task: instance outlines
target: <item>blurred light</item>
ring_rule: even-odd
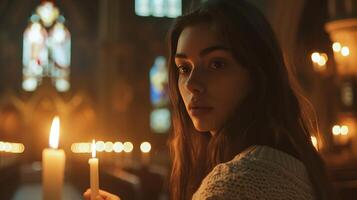
[[[52,2],[45,2],[38,6],[37,10],[37,14],[41,17],[41,19],[45,25],[46,26],[48,27],[52,25],[52,24],[58,16],[59,15],[59,11],[57,7],[54,6]]]
[[[316,149],[318,149],[318,145],[317,138],[315,136],[311,136],[311,141],[313,145],[315,148]]]
[[[114,152],[119,153],[123,151],[124,147],[124,145],[120,142],[115,142],[113,146],[113,148]]]
[[[332,131],[333,135],[340,135],[341,133],[341,127],[339,125],[335,125],[334,127],[333,125]]]
[[[341,135],[347,135],[349,131],[349,130],[348,126],[344,125],[342,127],[341,125],[340,131]]]
[[[30,28],[29,37],[30,42],[37,43],[37,44],[41,44],[45,38],[44,37],[42,33],[42,27],[40,23],[36,22],[32,24]]]
[[[96,150],[100,152],[103,152],[105,149],[105,143],[102,141],[97,141],[96,144]]]
[[[73,153],[77,153],[77,145],[78,144],[74,143],[71,145],[71,150]]]
[[[19,143],[12,143],[11,151],[9,152],[14,153],[23,153],[25,148],[23,144]]]
[[[76,151],[77,149],[77,153],[84,153],[84,148],[85,150],[84,143],[78,143],[77,146]]]
[[[143,153],[147,153],[150,152],[151,148],[151,144],[148,142],[143,142],[142,144],[141,142],[140,148]]]
[[[167,12],[166,10],[167,14],[167,17],[175,18],[182,14],[182,1],[180,0],[168,0],[170,1],[166,2],[168,6],[167,7]]]
[[[130,142],[125,142],[124,145],[124,149],[123,147],[124,152],[128,153],[133,151],[133,144]]]
[[[5,147],[5,143],[0,141],[0,151],[4,151]]]
[[[42,163],[40,161],[37,161],[33,162],[31,166],[34,171],[41,171],[42,169]]]
[[[148,0],[135,0],[135,13],[139,16],[149,16],[150,14],[150,1]]]
[[[91,151],[92,155],[92,158],[95,158],[96,156],[96,144],[94,139],[93,138],[91,146],[92,148],[91,147],[92,153]]]
[[[105,143],[105,152],[112,152],[113,150],[113,142],[109,142],[109,141]]]
[[[83,151],[83,153],[88,153],[92,152],[92,144],[90,143],[83,143],[81,144]]]
[[[66,34],[64,26],[62,23],[56,23],[53,29],[54,30],[53,33],[53,37],[54,41],[60,43],[64,41],[65,40]]]
[[[160,109],[155,109],[151,112],[150,119],[150,126],[152,130],[156,133],[167,133],[169,130],[171,126],[171,114],[169,109],[167,108],[158,108]]]
[[[0,141],[0,152],[3,151],[1,152],[14,153],[23,153],[25,149],[25,146],[21,143],[13,143]]]
[[[334,42],[336,43],[333,43],[332,47],[334,52],[340,52],[341,50],[341,44],[338,42]]]
[[[165,15],[164,10],[165,12],[164,8],[164,4],[165,4],[164,0],[153,0],[152,2],[151,0],[152,6],[152,15],[156,17],[163,17]]]
[[[92,148],[91,147],[91,143],[73,143],[71,146],[71,151],[74,153],[90,153]]]
[[[314,52],[313,54],[312,52],[311,58],[314,63],[318,63],[320,59],[320,54],[318,52]]]
[[[58,79],[57,81],[56,79],[55,85],[56,89],[60,92],[65,92],[69,90],[70,88],[70,84],[67,80],[63,79]]]
[[[328,59],[327,54],[323,53],[319,55],[321,56],[320,57],[318,62],[316,63],[320,66],[324,66],[326,63]]]
[[[348,47],[347,46],[343,46],[345,47],[342,47],[341,52],[342,55],[346,57],[347,56],[349,56],[350,52]]]
[[[37,87],[37,79],[33,78],[29,78],[25,79],[22,83],[22,88],[26,91],[34,91]]]
[[[12,148],[12,147],[11,143],[7,142],[6,142],[4,146],[4,151],[6,152],[10,152]]]

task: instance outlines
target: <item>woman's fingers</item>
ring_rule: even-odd
[[[90,189],[88,189],[83,193],[83,198],[84,196],[85,200],[90,200],[90,196],[91,198],[90,193]]]
[[[100,196],[101,195],[97,195],[95,199],[96,200],[111,200],[107,198],[105,198],[105,199]]]
[[[103,190],[99,190],[99,193],[95,200],[120,200],[120,198],[119,197],[115,195],[110,193]],[[84,196],[85,200],[92,200],[90,199],[91,197],[91,191],[92,190],[88,189],[83,193],[83,198]]]
[[[99,195],[106,198],[103,199],[108,200],[120,200],[120,199],[119,197],[115,195],[110,193],[103,190],[99,190]]]

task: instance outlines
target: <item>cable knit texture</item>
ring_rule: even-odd
[[[193,196],[192,200],[238,200],[242,199],[247,200],[265,199],[304,200],[308,200],[315,199],[313,189],[306,170],[304,164],[300,161],[286,153],[267,146],[253,146],[239,154],[231,161],[217,165],[205,178],[198,189]]]

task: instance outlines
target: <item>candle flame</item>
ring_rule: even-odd
[[[123,148],[124,152],[129,153],[133,151],[133,144],[130,142],[126,142],[123,144],[124,150]]]
[[[149,153],[151,149],[151,144],[148,142],[143,142],[140,146],[141,151],[144,153]]]
[[[96,144],[94,138],[92,141],[92,158],[95,158],[96,156]]]
[[[57,116],[53,118],[50,134],[49,144],[51,148],[57,149],[58,147],[59,140],[60,126],[60,120],[58,116]]]

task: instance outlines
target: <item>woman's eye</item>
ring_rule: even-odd
[[[216,69],[220,69],[224,67],[225,67],[226,63],[224,61],[218,60],[214,60],[216,61],[212,61],[210,65],[211,68]]]
[[[178,68],[177,66],[179,74],[184,74],[189,73],[190,69],[188,66],[182,65],[178,65]]]

